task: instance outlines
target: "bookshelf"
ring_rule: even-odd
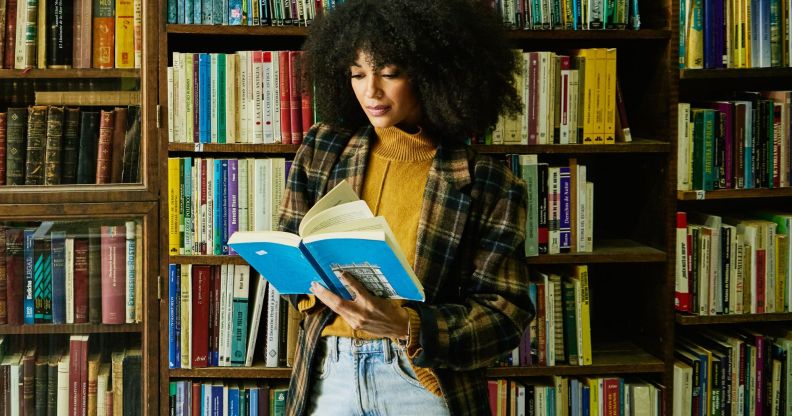
[[[477,151],[495,156],[510,154],[539,154],[540,160],[561,161],[573,156],[587,165],[596,185],[594,250],[589,253],[566,253],[533,257],[526,260],[530,267],[555,267],[579,264],[592,264],[589,279],[593,295],[592,332],[601,335],[593,340],[593,366],[519,367],[494,367],[487,370],[486,377],[516,379],[525,377],[611,375],[637,375],[662,383],[670,392],[672,388],[674,322],[673,301],[674,276],[673,257],[674,215],[676,207],[676,109],[679,75],[676,58],[678,41],[677,0],[640,1],[642,30],[573,31],[569,30],[529,31],[510,30],[506,33],[516,47],[527,51],[549,51],[561,52],[583,47],[614,47],[618,49],[618,70],[633,136],[633,142],[608,145],[473,145]],[[293,157],[298,146],[273,144],[215,144],[169,143],[167,124],[167,71],[173,52],[213,52],[232,53],[236,51],[299,49],[306,34],[305,28],[167,24],[159,27],[158,71],[159,97],[163,120],[159,134],[158,172],[167,172],[167,157]],[[253,367],[217,367],[194,369],[168,369],[168,319],[167,284],[163,284],[159,306],[160,328],[160,413],[168,413],[169,382],[179,380],[227,379],[233,382],[255,379],[287,381],[291,373],[290,368],[266,368],[255,362]],[[160,205],[159,276],[168,276],[168,264],[246,265],[238,256],[170,256],[168,252],[167,175],[159,175]],[[671,394],[667,394],[666,408],[671,408]],[[159,13],[165,16],[164,0]]]
[[[133,89],[140,92],[140,118],[139,179],[131,182],[106,184],[16,185],[0,185],[0,223],[5,227],[34,227],[51,222],[57,227],[61,224],[90,224],[94,225],[119,224],[132,219],[140,228],[140,233],[135,233],[139,243],[137,254],[140,320],[134,323],[110,324],[98,322],[52,324],[44,323],[16,325],[0,324],[0,333],[8,344],[26,348],[38,343],[41,355],[48,355],[48,348],[64,348],[68,353],[70,345],[69,337],[75,335],[88,335],[91,354],[105,346],[119,347],[119,343],[129,343],[119,348],[141,349],[140,370],[132,382],[140,386],[140,400],[133,408],[134,414],[149,415],[159,414],[159,352],[159,319],[157,305],[158,290],[157,279],[159,265],[157,243],[159,212],[157,149],[157,29],[159,25],[159,11],[155,3],[138,1],[140,21],[139,41],[141,62],[138,68],[106,68],[76,67],[65,69],[46,69],[36,63],[34,68],[14,69],[4,66],[0,71],[0,112],[7,113],[9,107],[27,107],[35,104],[33,93],[40,91],[58,91],[79,92],[125,90]],[[56,6],[49,4],[46,10],[41,6],[38,22],[50,21],[45,12],[52,12]],[[44,39],[35,46],[41,49]],[[111,359],[109,352],[106,358],[108,365]],[[8,13],[4,5],[1,13]],[[4,144],[2,158],[6,157]]]

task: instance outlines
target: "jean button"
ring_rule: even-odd
[[[353,345],[357,347],[359,347],[363,346],[364,340],[358,338],[354,338],[353,341]]]

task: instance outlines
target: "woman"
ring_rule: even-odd
[[[484,134],[502,112],[517,113],[522,107],[513,85],[516,59],[504,42],[498,20],[479,2],[464,0],[350,0],[312,24],[305,47],[309,74],[314,83],[320,122],[310,130],[293,162],[282,209],[281,230],[295,232],[306,211],[327,191],[346,179],[376,215],[384,215],[424,287],[426,302],[406,302],[376,298],[349,275],[344,277],[355,298],[347,302],[317,284],[312,289],[314,295],[291,299],[305,315],[287,401],[287,414],[490,414],[484,369],[516,346],[534,311],[529,299],[527,271],[522,256],[525,233],[525,187],[499,162],[477,154],[463,144],[467,136]]]

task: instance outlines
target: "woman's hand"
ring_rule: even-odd
[[[352,276],[344,272],[340,279],[352,296],[354,300],[346,300],[336,295],[316,282],[312,283],[311,292],[323,303],[339,315],[355,330],[361,330],[376,336],[391,338],[405,338],[408,333],[409,318],[406,310],[389,300],[378,297],[372,294],[358,281]]]

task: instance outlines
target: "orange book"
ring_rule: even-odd
[[[115,11],[115,5],[114,0],[93,0],[93,33],[92,62],[94,68],[112,68],[114,65],[114,51],[115,23],[114,19]]]

